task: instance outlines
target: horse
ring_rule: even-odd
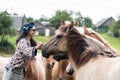
[[[26,70],[25,76],[25,80],[46,80],[46,61],[42,56],[40,53],[39,55],[35,56],[27,65],[25,70]]]
[[[86,26],[84,25],[83,24],[84,34],[94,38],[98,40],[111,50],[114,55],[119,56],[120,56],[119,52],[114,48],[101,36],[96,32],[92,30],[88,30]]]
[[[54,58],[53,60],[53,56],[48,57],[50,58],[46,58],[46,80],[52,80],[53,77],[52,74],[54,66],[57,62]]]
[[[51,77],[52,69],[56,61],[51,57],[53,56],[51,56],[48,58],[46,58],[42,57],[41,52],[40,54],[34,57],[28,64],[26,68],[26,71],[25,80],[52,80],[51,78],[52,76]]]
[[[58,80],[56,79],[63,80],[74,80],[74,76],[73,75],[69,75],[66,71],[66,67],[67,67],[69,62],[68,59],[64,59],[66,60],[61,60],[58,62],[56,61],[54,66],[52,70],[51,77],[52,75],[51,80]],[[61,21],[61,25],[65,24],[66,26],[70,26],[71,22],[69,21],[64,21],[62,18]]]
[[[68,27],[67,27],[64,25],[63,25],[58,29],[58,33],[45,45],[47,47],[42,50],[43,54],[56,54],[66,52],[69,58],[69,60],[73,66],[74,69],[76,74],[75,75],[75,79],[78,80],[111,80],[119,80],[120,76],[119,77],[120,71],[120,57],[113,57],[111,58],[107,56],[105,51],[101,49],[100,45],[101,46],[102,45],[99,41],[100,46],[97,45],[95,44],[98,43],[98,40],[96,40],[90,37],[83,34],[80,34],[78,30],[72,26]]]

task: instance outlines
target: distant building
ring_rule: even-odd
[[[13,21],[13,27],[18,31],[20,31],[20,29],[23,23],[23,17],[19,16],[11,16],[11,17]]]
[[[43,35],[47,36],[54,35],[55,34],[55,30],[57,30],[48,22],[43,22],[35,21],[34,24],[35,22],[36,30],[36,35]],[[21,31],[21,26],[25,23],[27,22],[24,22],[24,17],[16,16],[11,16],[11,17],[13,21],[13,26],[18,32]]]
[[[35,21],[36,31],[36,35],[43,35],[47,36],[54,35],[55,34],[55,30],[57,30],[48,22],[43,22]]]
[[[114,21],[113,17],[111,17],[103,19],[96,23],[98,24],[95,25],[96,29],[97,32],[102,32],[102,33],[110,31],[109,30],[109,26],[110,26],[115,23],[115,19]]]

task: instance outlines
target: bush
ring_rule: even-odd
[[[0,52],[8,54],[13,53],[14,53],[15,50],[14,45],[9,42],[7,37],[3,37],[3,40],[1,37],[0,44]]]

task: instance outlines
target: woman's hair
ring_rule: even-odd
[[[20,35],[16,41],[16,45],[20,40],[20,39],[25,38],[27,35],[30,29],[31,28],[35,25],[33,24],[35,23],[31,22],[27,24],[25,24],[21,26]],[[30,39],[31,45],[32,46],[36,46],[36,41],[32,38]]]

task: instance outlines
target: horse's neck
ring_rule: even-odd
[[[108,48],[109,48],[111,52],[115,54],[116,56],[120,56],[119,52],[108,43],[108,41],[107,41],[97,33],[96,32],[92,30],[91,32],[93,32],[96,36],[96,38]]]

